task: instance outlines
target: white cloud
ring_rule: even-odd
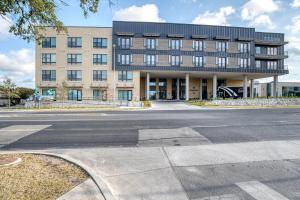
[[[34,81],[35,63],[34,54],[33,50],[29,49],[20,49],[20,50],[8,52],[7,54],[1,53],[0,54],[0,70],[1,72],[0,77],[0,81],[1,81],[5,78],[11,78],[17,85],[18,86],[24,86],[33,87],[34,85]]]
[[[242,19],[246,21],[249,21],[251,26],[265,26],[265,28],[269,29],[273,29],[276,27],[275,26],[271,19],[269,15],[270,14],[274,12],[279,11],[280,7],[280,3],[279,1],[271,0],[249,0],[248,2],[244,4],[242,8],[241,15]]]
[[[9,30],[10,24],[11,26],[11,22],[8,18],[4,17],[1,17],[0,15],[0,39],[3,38],[8,37],[10,35]]]
[[[291,4],[292,7],[297,8],[295,7],[300,7],[300,0],[294,0]]]
[[[300,38],[296,36],[291,36],[286,38],[286,39],[289,43],[286,47],[286,49],[289,53],[289,58],[285,60],[285,64],[287,64],[289,68],[289,74],[282,77],[283,80],[287,81],[291,81],[300,80],[299,73],[300,75]]]
[[[293,34],[300,33],[300,15],[298,15],[292,18],[292,24],[287,26],[286,27],[287,31],[288,30]]]
[[[113,19],[113,20],[126,21],[136,21],[155,22],[165,22],[165,20],[159,17],[159,10],[157,6],[154,4],[146,4],[144,5],[139,7],[134,5],[124,9],[121,9],[114,14]]]
[[[235,13],[235,9],[233,7],[229,6],[228,7],[224,7],[220,8],[218,12],[211,12],[207,11],[203,14],[198,15],[192,22],[194,24],[200,24],[219,25],[229,25],[227,21],[227,17]]]

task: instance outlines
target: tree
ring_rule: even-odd
[[[62,103],[62,107],[64,107],[64,102],[68,93],[68,86],[65,80],[61,83],[62,84],[57,87],[57,91],[59,98]]]
[[[15,90],[16,85],[13,83],[11,79],[7,78],[7,79],[3,81],[3,82],[0,86],[0,90],[8,99],[8,106],[10,109],[11,102],[11,98],[19,98],[18,94],[16,92],[16,88]]]
[[[0,17],[1,17],[7,20],[12,20],[9,32],[13,33],[14,35],[18,36],[27,41],[36,40],[40,41],[42,34],[43,26],[53,26],[57,32],[66,31],[63,25],[62,21],[60,21],[56,15],[56,9],[60,6],[69,6],[64,0],[0,0]],[[85,18],[90,12],[93,13],[97,12],[100,0],[79,0]],[[113,5],[113,0],[108,0],[110,6]]]
[[[34,91],[33,89],[29,88],[21,87],[17,87],[16,90],[16,92],[21,99],[27,99],[31,96],[33,95]]]

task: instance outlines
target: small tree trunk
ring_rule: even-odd
[[[11,102],[10,97],[8,97],[8,108],[10,108],[10,106]]]

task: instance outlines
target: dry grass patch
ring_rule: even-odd
[[[87,174],[81,169],[76,166],[61,159],[43,155],[25,154],[0,154],[0,158],[6,158],[12,155],[15,157],[19,157],[23,160],[20,164],[11,166],[4,166],[0,167],[0,199],[11,200],[35,200],[44,199],[42,200],[56,199],[62,195],[87,179]]]

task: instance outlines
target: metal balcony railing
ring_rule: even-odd
[[[288,51],[284,51],[284,56],[288,56]]]
[[[289,70],[288,67],[288,65],[284,65],[284,70]]]

